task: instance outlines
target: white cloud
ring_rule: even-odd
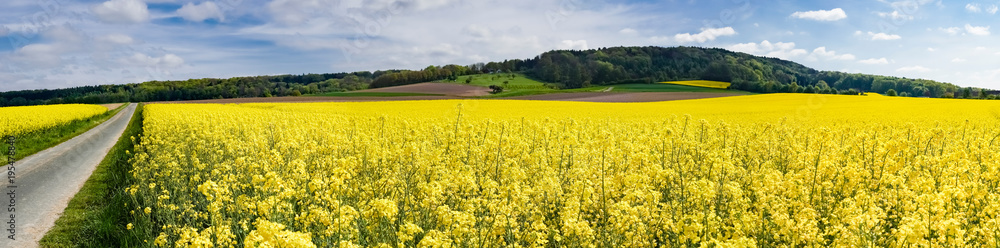
[[[927,51],[931,52],[935,52],[936,50],[936,49],[929,47],[928,46]]]
[[[950,35],[956,35],[960,33],[962,29],[958,27],[950,27],[948,28],[938,28],[938,30],[942,31]]]
[[[977,3],[970,3],[965,6],[965,8],[968,12],[975,13],[985,12],[991,14],[996,14],[998,10],[998,6],[994,4],[989,5],[985,7],[981,7],[981,5]]]
[[[897,69],[896,71],[899,72],[927,72],[931,71],[931,69],[921,66],[909,66],[907,67],[902,67]]]
[[[299,24],[308,20],[314,15],[316,11],[326,8],[334,7],[338,9],[347,9],[342,6],[338,6],[335,2],[331,2],[323,0],[275,0],[268,3],[267,8],[273,18],[280,23],[287,24]]]
[[[186,20],[196,22],[201,22],[208,19],[215,19],[220,21],[224,21],[224,16],[222,12],[214,2],[208,1],[198,4],[188,3],[186,4],[176,11],[178,15]]]
[[[851,54],[838,54],[834,51],[827,51],[825,47],[819,47],[814,49],[808,59],[814,60],[818,59],[833,60],[854,60],[855,56]]]
[[[966,62],[967,60],[960,58],[955,58],[950,61],[954,63],[959,63]]]
[[[730,36],[738,34],[732,27],[725,27],[723,28],[703,28],[701,32],[696,34],[685,33],[681,34],[676,34],[674,37],[675,41],[682,43],[689,43],[693,42],[702,43],[714,40],[718,37],[725,36]]]
[[[889,64],[889,62],[885,57],[877,59],[873,58],[858,61],[859,63],[872,65],[885,64]]]
[[[587,41],[585,40],[563,40],[557,47],[558,49],[565,50],[584,50],[588,49]]]
[[[969,12],[975,13],[979,13],[981,10],[979,4],[974,3],[970,3],[965,6],[965,9]]]
[[[633,35],[637,34],[637,31],[634,29],[628,28],[624,28],[619,31],[620,34],[629,35]]]
[[[532,35],[525,35],[520,29],[510,29],[506,30],[500,29],[494,29],[480,25],[472,24],[463,28],[461,32],[465,38],[469,39],[469,43],[462,45],[467,49],[474,51],[480,51],[487,50],[495,53],[506,54],[528,51],[540,51],[557,48],[554,46],[543,46],[538,36]],[[490,58],[479,55],[470,53],[470,56],[480,56],[472,60],[476,62],[484,62]]]
[[[759,43],[741,43],[730,46],[726,49],[738,52],[742,52],[761,56],[772,57],[789,60],[806,55],[805,59],[812,61],[823,60],[842,60],[849,61],[857,59],[853,54],[839,54],[834,51],[828,51],[826,47],[819,47],[813,50],[811,53],[804,49],[796,48],[795,42],[780,42],[772,43],[766,40]]]
[[[796,18],[812,20],[821,21],[835,21],[847,18],[847,16],[843,9],[839,8],[836,8],[831,10],[821,10],[801,12],[795,12],[790,16]]]
[[[861,33],[861,31],[857,31],[856,30],[855,35],[862,35],[867,36],[867,38],[874,41],[879,40],[896,40],[901,39],[901,36],[895,34],[877,33],[869,32],[865,33]]]
[[[371,21],[382,22],[386,18],[416,11],[431,10],[437,8],[458,5],[456,0],[373,0],[369,1],[355,0],[273,0],[267,4],[266,9],[273,19],[282,24],[299,24],[314,21],[320,18],[328,18],[341,19],[365,23]],[[473,4],[463,3],[463,5],[470,6]],[[482,18],[482,14],[473,17]],[[448,13],[452,15],[464,15],[453,13]]]
[[[894,11],[890,12],[876,12],[876,13],[879,17],[892,19],[894,21],[906,21],[913,20],[913,16],[901,13],[897,10]]]
[[[772,43],[766,40],[759,43],[740,43],[728,47],[729,50],[762,56],[786,59],[786,60],[808,54],[807,50],[801,49],[797,49],[794,42],[780,42]]]
[[[51,40],[58,41],[64,43],[83,43],[85,38],[85,34],[81,30],[69,25],[63,26],[57,26],[49,29],[45,31],[42,35],[46,38]]]
[[[176,68],[181,66],[184,64],[184,60],[178,56],[174,54],[166,54],[160,57],[152,57],[148,55],[142,53],[136,52],[130,57],[124,58],[120,61],[125,64],[146,66],[151,67],[157,67]]]
[[[144,22],[149,20],[149,12],[145,3],[139,0],[110,0],[94,6],[91,9],[96,16],[101,20],[108,23],[128,24]]]
[[[984,36],[990,35],[990,26],[973,26],[969,24],[965,24],[965,31],[968,33],[973,35]]]
[[[963,27],[965,28],[957,27],[939,28],[937,29],[950,35],[956,35],[961,34],[966,35],[968,34],[980,36],[987,36],[991,34],[989,30],[991,26],[972,26],[971,24],[967,24]]]
[[[882,0],[878,0],[878,2],[888,3],[892,8],[897,10],[901,10],[905,12],[913,12],[918,11],[921,6],[926,5],[931,3],[935,3],[937,7],[942,8],[945,6],[938,0],[898,0],[892,1]]]
[[[901,39],[901,36],[893,34],[877,33],[875,34],[873,34],[871,38],[873,40],[894,40]]]
[[[11,55],[14,61],[25,64],[26,66],[51,68],[59,66],[63,61],[61,54],[66,52],[67,48],[60,44],[29,44],[17,50]]]
[[[173,54],[163,55],[165,48],[146,49],[135,45],[139,42],[128,35],[116,33],[102,35],[90,36],[77,26],[62,25],[51,28],[41,33],[44,42],[29,44],[8,53],[0,53],[0,61],[4,61],[5,67],[0,69],[0,78],[7,79],[0,87],[2,89],[60,88],[74,86],[126,82],[139,82],[154,79],[166,79],[160,76],[170,74],[172,69],[184,66],[184,60]],[[144,54],[162,54],[158,57],[152,57]]]
[[[15,50],[11,53],[0,53],[0,60],[15,66],[22,66],[33,69],[45,69],[60,68],[65,61],[64,56],[73,53],[88,50],[83,46],[91,43],[89,39],[78,30],[67,25],[65,26],[55,26],[45,31],[40,35],[50,42],[44,43],[35,43],[26,45]],[[2,56],[6,55],[10,57]]]

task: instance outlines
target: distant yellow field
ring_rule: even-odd
[[[99,105],[79,104],[63,104],[59,105],[25,106],[0,108],[0,137],[11,135],[15,136],[31,132],[64,124],[74,120],[88,118],[108,111],[108,109]]]
[[[730,83],[717,81],[701,80],[690,80],[686,81],[678,81],[660,82],[660,83],[680,85],[692,86],[701,87],[712,88],[723,89],[727,89],[730,85]]]

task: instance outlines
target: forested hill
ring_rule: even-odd
[[[763,93],[790,92],[835,94],[855,94],[859,92],[875,92],[889,95],[938,97],[985,98],[989,92],[983,89],[961,88],[952,84],[927,80],[815,70],[794,62],[713,48],[685,47],[614,47],[588,50],[559,50],[547,52],[530,59],[518,59],[468,65],[429,66],[421,70],[394,70],[367,72],[239,77],[224,79],[207,78],[178,81],[155,81],[133,84],[89,86],[50,90],[32,90],[0,92],[0,106],[10,106],[67,103],[96,103],[162,101],[252,97],[288,96],[383,87],[439,80],[454,80],[459,76],[472,74],[520,72],[539,80],[566,88],[576,88],[623,83],[651,83],[665,81],[700,79],[732,82],[731,89]]]
[[[963,97],[964,90],[971,91],[970,95],[978,97],[980,90],[962,89],[956,85],[927,80],[815,70],[794,62],[773,58],[763,57],[716,48],[678,47],[615,47],[578,51],[550,51],[523,62],[522,70],[527,69],[538,79],[562,84],[569,88],[585,87],[589,85],[600,85],[641,82],[648,83],[666,81],[700,79],[730,82],[733,89],[764,93],[787,92],[820,93],[846,93],[852,91],[886,93],[891,89],[901,95],[908,96],[951,97]]]

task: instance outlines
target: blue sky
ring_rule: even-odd
[[[817,1],[765,1],[743,0],[669,1],[515,0],[501,1],[407,0],[110,0],[4,0],[0,8],[0,91],[210,77],[337,72],[388,69],[419,69],[431,65],[459,64],[529,58],[551,49],[585,49],[618,46],[692,46],[715,47],[791,60],[818,69],[931,79],[966,86],[1000,89],[1000,49],[997,34],[1000,0],[979,1],[879,0]]]

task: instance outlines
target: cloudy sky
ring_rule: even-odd
[[[715,47],[791,60],[819,69],[931,79],[969,86],[1000,89],[1000,42],[997,38],[1000,0],[977,1],[883,0],[809,1],[704,0],[650,1],[550,0],[461,1],[451,0],[30,0],[2,0],[0,10],[0,90],[12,90],[211,77],[334,72],[387,69],[418,69],[431,65],[459,64],[529,58],[551,49],[586,49],[617,46],[694,46]]]

